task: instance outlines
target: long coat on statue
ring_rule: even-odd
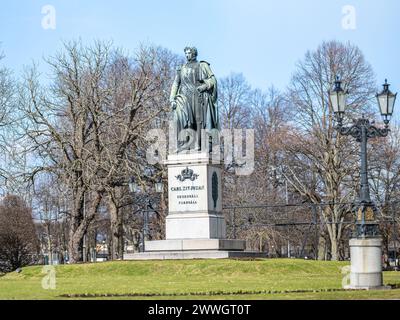
[[[173,114],[173,119],[178,137],[181,129],[192,129],[198,131],[202,129],[219,129],[219,124],[217,102],[217,81],[210,67],[209,63],[202,61],[199,62],[195,61],[186,63],[177,69],[177,73],[171,91],[170,101],[176,101],[176,108]],[[201,93],[196,89],[200,86],[206,84],[207,90]]]

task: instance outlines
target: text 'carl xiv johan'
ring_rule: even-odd
[[[171,191],[199,191],[204,190],[204,185],[202,186],[183,186],[175,187],[171,187]]]

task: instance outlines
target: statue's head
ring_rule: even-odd
[[[188,61],[195,61],[197,57],[198,53],[198,52],[196,47],[185,47],[184,52],[186,57]]]

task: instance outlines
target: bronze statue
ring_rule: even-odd
[[[219,121],[217,103],[217,81],[215,76],[211,70],[209,63],[205,61],[197,62],[197,49],[194,47],[185,47],[184,52],[188,63],[178,67],[174,83],[171,90],[170,101],[173,112],[173,119],[177,136],[178,151],[189,149],[200,150],[201,146],[201,134],[202,129],[219,129]],[[194,143],[194,147],[187,144],[187,136],[182,140],[181,131],[189,128],[195,132]]]

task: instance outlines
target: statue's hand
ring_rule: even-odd
[[[171,101],[171,106],[172,110],[175,110],[177,106],[177,105],[176,101]]]
[[[208,88],[206,84],[202,84],[204,85],[199,85],[201,86],[197,87],[198,92],[201,93],[205,92]]]

